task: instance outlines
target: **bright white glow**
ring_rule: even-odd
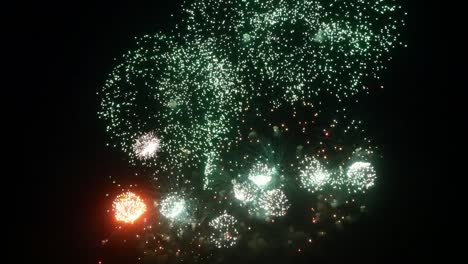
[[[262,187],[266,185],[270,182],[272,177],[269,175],[257,175],[250,178],[257,186]]]
[[[132,223],[138,219],[146,210],[146,206],[139,196],[131,192],[128,192],[121,194],[116,197],[113,203],[113,209],[115,212],[115,216],[116,220],[121,222],[128,223]]]
[[[140,155],[147,156],[152,155],[152,153],[155,153],[158,148],[159,144],[156,142],[150,142],[142,151],[140,154]]]
[[[228,248],[233,246],[236,244],[239,237],[239,233],[236,227],[237,223],[236,218],[228,214],[224,213],[224,214],[214,219],[209,222],[209,226],[213,228],[213,232],[210,236],[210,240],[219,248]]]
[[[371,163],[367,162],[363,162],[359,161],[352,164],[348,169],[347,173],[347,177],[349,184],[356,187],[360,190],[364,189],[368,189],[373,186],[375,181],[376,175],[374,168]]]
[[[149,132],[144,134],[135,140],[133,147],[134,154],[141,160],[146,160],[151,158],[156,157],[157,152],[160,150],[160,140],[153,132]]]
[[[248,202],[252,201],[256,194],[256,190],[254,186],[248,182],[243,182],[245,183],[234,183],[233,189],[235,198],[243,202]]]
[[[266,165],[261,163],[258,163],[254,165],[249,174],[249,180],[250,180],[256,185],[261,188],[264,187],[270,183],[272,179],[272,177],[276,172],[275,168],[270,168]]]
[[[316,158],[312,157],[313,158],[307,157],[300,163],[302,167],[300,171],[300,179],[302,186],[312,192],[322,190],[323,187],[329,182],[331,174]]]
[[[176,195],[171,195],[167,197],[161,202],[161,208],[160,210],[162,215],[172,220],[175,220],[184,216],[186,211],[186,205],[185,200],[184,200],[180,197]]]
[[[286,196],[282,190],[278,189],[274,189],[265,192],[260,196],[257,202],[257,206],[250,209],[250,212],[256,214],[254,215],[269,217],[280,217],[286,215],[289,208],[290,204]]]
[[[174,204],[172,209],[168,211],[168,217],[173,218],[174,218],[181,214],[185,208],[185,202],[183,201],[179,201]]]

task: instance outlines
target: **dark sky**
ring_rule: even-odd
[[[111,175],[117,177],[126,175],[127,168],[118,153],[105,146],[104,126],[97,119],[98,98],[96,94],[114,64],[114,58],[123,53],[133,41],[133,37],[167,28],[176,20],[169,15],[178,12],[179,0],[131,1],[125,2],[104,0],[100,1],[65,1],[54,3],[45,1],[23,7],[23,14],[30,18],[21,32],[27,32],[24,48],[33,51],[28,63],[18,61],[18,68],[34,68],[34,73],[17,80],[29,84],[26,94],[24,113],[29,135],[35,142],[32,161],[28,163],[31,188],[34,194],[30,202],[34,204],[27,213],[35,225],[25,228],[26,236],[34,238],[33,255],[38,261],[47,258],[47,263],[95,263],[100,253],[98,243],[109,230],[106,220],[104,195],[109,186],[106,176]],[[420,217],[432,199],[432,192],[427,183],[421,182],[421,175],[425,170],[422,125],[427,122],[428,114],[422,109],[425,98],[424,90],[437,84],[426,82],[427,68],[434,58],[430,48],[423,39],[429,28],[424,26],[425,6],[417,1],[408,1],[408,29],[403,33],[409,48],[396,50],[394,58],[384,76],[385,90],[369,108],[376,121],[369,126],[379,133],[385,148],[385,168],[382,191],[385,195],[375,213],[324,246],[319,261],[316,256],[305,256],[303,260],[312,263],[400,263],[429,257],[431,253],[431,242],[422,227],[430,220]]]

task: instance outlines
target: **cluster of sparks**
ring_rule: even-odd
[[[195,251],[210,243],[217,248],[227,248],[238,244],[241,239],[239,228],[241,222],[244,227],[256,219],[270,220],[280,217],[286,218],[294,200],[288,194],[301,191],[290,186],[300,186],[307,195],[316,195],[316,204],[310,206],[311,222],[318,237],[324,234],[325,221],[341,225],[355,213],[353,207],[364,208],[359,197],[376,184],[375,154],[372,142],[367,136],[361,121],[351,119],[348,109],[341,107],[330,121],[323,112],[325,97],[338,104],[348,103],[357,95],[370,92],[367,83],[372,79],[378,79],[393,48],[399,45],[399,30],[404,24],[402,8],[393,0],[251,0],[186,0],[183,5],[184,18],[171,34],[158,33],[137,38],[134,47],[124,54],[109,76],[102,89],[99,116],[104,121],[113,146],[128,154],[130,164],[151,170],[159,187],[166,184],[165,189],[176,191],[164,195],[154,204],[173,230],[154,235],[151,224],[143,228],[155,242],[175,245],[174,232],[181,238],[183,229],[191,225],[189,244],[196,249],[185,250],[189,256],[201,255]],[[134,223],[147,209],[141,198],[129,191],[117,196],[113,204],[116,219],[123,223]],[[219,213],[234,202],[249,213],[249,218],[243,218],[235,212]],[[207,205],[193,208],[189,196],[202,196]],[[193,191],[188,195],[178,195],[180,187]],[[195,177],[202,177],[202,188],[194,183]],[[294,143],[281,145],[288,138],[294,138]],[[158,246],[154,252],[164,252],[164,246]],[[258,153],[251,153],[256,146],[262,149]],[[208,223],[208,231],[203,229],[205,219]],[[179,256],[183,251],[170,249]]]
[[[152,132],[147,132],[149,133],[144,134],[136,139],[134,144],[133,145],[133,151],[134,153],[139,159],[144,160],[150,159],[156,157],[157,153],[160,149],[160,139]]]
[[[173,195],[169,195],[163,199],[161,203],[160,210],[161,214],[167,218],[173,221],[185,219],[183,218],[186,217],[187,209],[185,200],[181,197],[176,194],[171,194]]]
[[[279,106],[282,102],[315,101],[323,94],[331,94],[340,100],[364,90],[362,82],[369,78],[378,78],[378,74],[384,67],[384,63],[389,57],[385,55],[397,45],[402,45],[398,41],[398,29],[404,25],[401,8],[394,0],[367,1],[363,0],[309,0],[299,1],[277,0],[258,0],[250,1],[228,0],[223,1],[211,0],[187,1],[185,11],[189,14],[185,24],[190,35],[216,37],[226,57],[236,56],[239,62],[237,67],[243,81],[248,82],[255,79],[256,85],[252,87],[249,97],[267,97],[275,106]]]
[[[301,163],[306,165],[304,167],[300,172],[300,179],[302,187],[307,189],[308,191],[313,192],[321,191],[326,187],[338,188],[344,185],[348,187],[347,190],[353,193],[364,192],[375,185],[376,173],[372,163],[365,161],[356,161],[350,164],[345,173],[343,166],[340,166],[332,172],[332,171],[324,166],[318,159],[307,157]]]
[[[142,214],[146,212],[146,206],[140,197],[135,194],[131,192],[126,192],[121,194],[116,197],[113,203],[113,209],[115,213],[115,217],[117,221],[125,223],[132,223],[136,221]]]
[[[242,182],[240,183],[234,182],[233,186],[233,190],[235,198],[240,201],[246,203],[250,202],[255,198],[258,191],[256,187],[254,186],[249,182]]]
[[[242,103],[238,102],[242,92],[236,85],[234,69],[227,59],[218,57],[212,40],[193,39],[179,43],[171,37],[158,34],[152,36],[148,35],[137,39],[137,47],[124,55],[121,63],[117,65],[104,86],[100,112],[99,116],[106,121],[111,137],[132,158],[134,153],[138,159],[143,160],[153,156],[158,148],[149,150],[146,140],[154,140],[154,133],[159,135],[157,146],[162,145],[165,149],[161,153],[165,162],[158,165],[167,170],[187,166],[192,167],[208,158],[206,154],[209,150],[219,151],[227,147],[228,135],[234,123],[230,122],[241,110]],[[134,143],[132,139],[140,131],[155,131]],[[155,161],[148,164],[155,165]]]
[[[253,168],[248,178],[251,181],[239,182],[234,181],[233,190],[235,199],[243,205],[247,205],[250,215],[259,218],[267,219],[273,217],[278,217],[285,216],[290,206],[289,200],[281,189],[272,189],[270,184],[269,184],[276,172],[275,168],[269,168],[266,164],[260,163],[256,163]]]
[[[290,206],[289,201],[283,191],[279,189],[274,189],[263,192],[258,199],[258,207],[253,207],[255,214],[267,217],[278,217],[285,216]]]
[[[177,31],[167,34],[146,35],[137,39],[135,47],[126,52],[104,85],[99,116],[106,122],[113,144],[129,154],[131,159],[136,158],[156,166],[156,162],[146,160],[154,156],[158,149],[135,150],[134,136],[146,131],[155,131],[160,137],[161,143],[164,147],[159,168],[166,171],[180,170],[184,166],[195,168],[209,159],[221,159],[222,154],[243,139],[238,136],[240,127],[246,116],[278,108],[286,102],[291,105],[296,103],[317,104],[327,95],[333,95],[340,101],[361,91],[369,92],[363,83],[370,78],[376,78],[388,59],[390,50],[398,45],[399,30],[404,24],[402,9],[394,0],[367,1],[363,0],[313,0],[297,1],[275,0],[247,1],[233,0],[188,0],[183,5],[185,17]]]
[[[225,213],[208,222],[209,224],[214,230],[210,236],[210,240],[214,243],[217,248],[226,248],[234,246],[237,242],[239,233],[236,227],[237,222],[236,218],[231,215]]]
[[[331,174],[320,162],[320,161],[315,158],[305,157],[302,163],[303,167],[300,172],[300,179],[302,186],[312,192],[318,191],[322,189],[330,180]]]
[[[326,223],[332,222],[334,226],[339,227],[353,220],[357,210],[365,210],[362,201],[354,199],[368,190],[375,184],[376,176],[373,160],[376,154],[372,147],[359,147],[352,150],[353,146],[336,145],[335,138],[346,139],[357,135],[357,146],[368,146],[373,144],[366,137],[362,122],[347,118],[337,119],[333,118],[329,124],[313,133],[306,133],[308,139],[314,138],[320,147],[316,149],[314,145],[293,147],[289,150],[296,155],[288,159],[280,158],[281,146],[265,142],[260,133],[256,133],[255,140],[249,143],[248,154],[232,154],[243,158],[239,161],[227,160],[223,163],[212,162],[212,173],[232,178],[232,185],[233,202],[240,205],[238,211],[234,211],[229,215],[224,214],[214,218],[209,212],[216,213],[220,212],[210,208],[229,201],[229,196],[221,194],[226,191],[226,186],[222,186],[206,206],[193,207],[188,201],[190,197],[179,192],[171,192],[161,198],[156,204],[161,216],[167,220],[168,226],[157,242],[166,244],[153,250],[162,254],[182,243],[188,243],[185,247],[192,245],[195,249],[184,249],[185,258],[192,254],[202,254],[196,249],[213,246],[219,249],[233,247],[246,238],[240,235],[239,221],[245,226],[262,219],[264,223],[275,223],[278,218],[287,218],[293,201],[288,196],[288,192],[301,192],[290,187],[292,182],[318,197],[318,203],[311,205],[311,224],[316,233],[312,233],[307,239],[311,240],[326,234]],[[289,132],[286,126],[271,124],[271,134],[286,138]],[[262,149],[259,153],[252,154],[252,144],[257,145]],[[194,234],[190,241],[183,240],[184,234]],[[209,229],[202,228],[204,219],[209,220]],[[240,211],[248,212],[248,217],[239,217]],[[161,231],[163,223],[159,222],[158,235]],[[290,169],[284,169],[282,164],[289,164]],[[332,159],[333,156],[343,156],[338,159]],[[248,243],[253,243],[251,238],[247,238]],[[311,122],[300,121],[301,125]],[[198,216],[191,213],[198,210]],[[275,131],[274,127],[282,127]],[[341,110],[336,112],[341,116]],[[232,167],[225,166],[230,163]],[[145,232],[151,232],[151,228]]]
[[[373,186],[375,181],[376,175],[375,170],[371,163],[359,161],[352,164],[348,169],[347,174],[347,178],[351,185],[356,187],[360,190],[366,190]]]
[[[250,180],[256,185],[261,188],[262,187],[264,187],[269,184],[272,179],[273,176],[276,172],[275,168],[271,168],[267,165],[262,163],[258,163],[254,165],[254,166],[251,170],[249,176],[249,180]]]

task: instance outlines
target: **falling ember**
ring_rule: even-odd
[[[132,223],[138,219],[146,210],[146,206],[143,202],[140,197],[131,192],[127,192],[117,196],[113,203],[113,209],[115,212],[115,216],[116,220],[121,222],[128,223]]]

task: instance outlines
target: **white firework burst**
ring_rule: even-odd
[[[141,160],[148,160],[148,159],[156,157],[156,156],[159,151],[161,146],[161,142],[154,132],[149,132],[142,135],[136,139],[133,145],[133,151],[136,156]]]
[[[272,189],[261,194],[257,201],[256,206],[252,207],[250,211],[258,216],[271,217],[278,217],[285,216],[290,206],[289,201],[283,191],[279,189]]]
[[[376,173],[373,165],[369,162],[356,161],[348,169],[346,174],[348,183],[351,187],[355,188],[355,192],[358,191],[362,191],[366,190],[370,188],[375,185]]]
[[[236,199],[244,203],[247,203],[252,201],[255,197],[257,193],[257,189],[249,182],[244,182],[240,183],[234,183],[233,186],[234,195]]]
[[[265,164],[258,162],[260,163],[256,163],[250,171],[249,176],[248,178],[256,185],[261,188],[266,187],[271,181],[273,176],[276,172],[276,168],[272,168]]]
[[[308,191],[313,192],[319,191],[330,182],[331,178],[330,179],[331,174],[321,163],[321,162],[314,157],[305,157],[301,163],[301,167],[299,176],[302,187],[306,188]]]
[[[210,236],[211,241],[214,243],[217,248],[228,248],[233,246],[236,244],[239,237],[239,233],[236,227],[237,223],[236,218],[228,214],[224,213],[224,214],[210,221],[209,224],[214,230]]]
[[[180,196],[176,194],[170,194],[162,200],[160,210],[161,214],[167,218],[172,221],[182,221],[187,218],[188,214],[186,201]]]

